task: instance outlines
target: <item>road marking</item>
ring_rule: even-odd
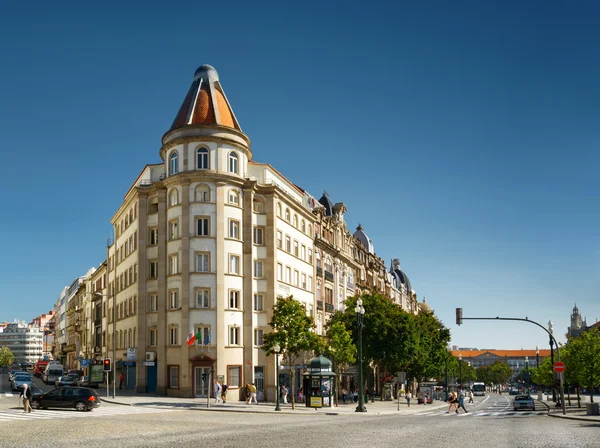
[[[130,406],[126,407],[122,406],[106,406],[93,409],[91,412],[80,412],[73,410],[62,410],[58,409],[54,410],[34,410],[30,413],[26,413],[21,409],[13,409],[5,411],[0,411],[0,422],[7,421],[42,419],[49,419],[88,418],[121,415],[131,415],[163,412],[175,412],[182,411],[182,409],[163,409],[139,407]]]

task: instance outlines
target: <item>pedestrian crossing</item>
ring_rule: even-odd
[[[547,415],[547,411],[504,411],[500,412],[496,411],[488,411],[483,410],[479,411],[470,411],[467,413],[462,412],[458,414],[454,412],[448,413],[444,411],[435,411],[419,413],[418,416],[439,417],[451,417],[458,418],[479,417],[502,418],[521,418],[542,416]]]
[[[11,398],[15,396],[12,392],[0,392],[0,398]]]
[[[25,413],[22,408],[18,408],[0,411],[0,423],[5,422],[31,420],[83,418],[123,415],[134,415],[154,413],[175,412],[182,411],[179,409],[170,409],[150,407],[126,406],[111,406],[105,405],[88,412],[79,412],[74,410],[68,409],[34,410],[30,413]]]

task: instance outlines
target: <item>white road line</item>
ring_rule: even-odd
[[[132,415],[148,413],[165,412],[173,412],[182,411],[182,409],[162,409],[134,407],[123,407],[117,406],[113,407],[96,408],[90,412],[80,412],[73,410],[34,410],[30,413],[24,413],[22,409],[6,411],[0,411],[0,422],[5,421],[40,419],[54,419],[85,418],[109,416],[120,415]]]

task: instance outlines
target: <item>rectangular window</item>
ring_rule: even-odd
[[[286,235],[285,240],[285,249],[289,254],[291,251],[291,239],[290,237]]]
[[[309,276],[308,279],[308,290],[311,291],[313,290],[313,280],[312,276]]]
[[[262,346],[263,342],[263,330],[261,329],[255,329],[254,332],[254,345],[258,346]]]
[[[333,304],[333,290],[329,288],[326,287],[325,290],[325,299],[326,303],[331,304]]]
[[[196,295],[196,307],[199,308],[210,308],[210,290],[208,289],[198,289]]]
[[[151,279],[155,279],[158,278],[158,262],[156,261],[151,261],[150,264],[150,277]]]
[[[155,328],[153,328],[149,330],[149,345],[152,346],[157,346],[157,329]]]
[[[229,327],[229,345],[239,345],[240,337],[240,329],[239,327],[231,326],[233,327]]]
[[[283,265],[278,263],[277,268],[277,279],[278,281],[282,281],[283,269]]]
[[[155,294],[151,294],[149,297],[149,311],[152,312],[157,312],[158,310],[158,296]]]
[[[179,238],[178,229],[178,222],[179,221],[175,220],[169,222],[169,240],[173,240]]]
[[[308,251],[308,263],[312,264],[313,262],[313,256],[312,249],[309,248]]]
[[[168,374],[169,379],[169,383],[168,387],[171,388],[178,389],[179,387],[179,366],[174,366],[172,365],[168,367],[169,376]]]
[[[291,283],[291,269],[290,267],[286,267],[285,272],[285,282],[287,283]]]
[[[178,255],[172,255],[170,256],[169,257],[169,273],[170,275],[177,274],[178,272]]]
[[[240,257],[236,255],[230,255],[229,264],[229,273],[232,274],[239,274],[240,272]]]
[[[229,223],[229,238],[236,239],[240,239],[240,238],[239,227],[240,229],[239,221],[235,220],[230,220]]]
[[[263,261],[254,261],[254,277],[257,278],[263,278]]]
[[[282,249],[282,233],[281,231],[277,231],[277,248]]]
[[[303,289],[307,289],[307,277],[305,273],[302,273],[301,279],[301,286]]]
[[[299,255],[299,245],[298,241],[294,240],[293,245],[293,252],[294,256],[298,257]]]
[[[301,251],[300,258],[305,261],[306,261],[306,246],[304,245],[301,246]]]
[[[178,297],[178,291],[176,290],[172,290],[170,291],[169,292],[169,308],[172,309],[177,309],[179,308]]]
[[[196,271],[199,272],[210,272],[210,253],[201,253],[196,255]]]
[[[261,294],[254,294],[254,302],[253,307],[254,311],[263,311],[263,295]]]
[[[196,328],[195,326],[195,334],[198,335],[195,342],[196,345],[210,345],[211,338],[210,337],[210,327],[201,326],[197,326]]]
[[[202,217],[204,218],[197,218],[196,221],[197,232],[197,236],[210,236],[210,218],[206,217]]]
[[[264,233],[265,229],[262,227],[254,227],[254,233],[253,238],[254,240],[254,244],[260,245],[264,245]]]
[[[169,338],[169,344],[170,346],[174,346],[178,345],[178,327],[169,327],[169,332],[168,330]]]
[[[239,309],[239,291],[235,290],[230,290],[229,293],[229,308],[232,309]]]
[[[241,385],[241,367],[239,366],[228,366],[228,383],[227,383],[229,387],[240,387]]]
[[[294,274],[293,281],[294,286],[299,286],[299,272],[300,271],[294,270]]]

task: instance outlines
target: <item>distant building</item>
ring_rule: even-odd
[[[520,350],[452,350],[451,354],[457,358],[461,357],[464,362],[468,362],[472,366],[476,368],[491,365],[498,361],[505,362],[516,374],[527,366],[530,368],[536,367],[546,359],[550,357],[551,353],[549,349],[530,350]]]
[[[56,317],[55,311],[51,310],[46,314],[42,314],[39,316],[34,318],[30,324],[30,326],[34,326],[39,328],[42,333],[43,337],[43,356],[47,357],[51,357],[52,353],[52,348],[54,344],[55,315]]]
[[[575,303],[571,316],[571,325],[568,329],[567,334],[568,337],[576,337],[580,335],[584,331],[587,329],[587,324],[585,319],[583,319],[576,304]]]
[[[29,363],[33,363],[42,358],[42,333],[38,327],[34,326],[30,326],[25,322],[13,322],[6,325],[0,335],[0,347],[7,347],[14,354],[15,358],[14,362],[20,364]]]

